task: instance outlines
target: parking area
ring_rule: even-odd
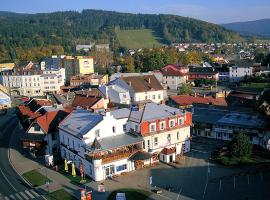
[[[269,188],[270,182],[270,166],[236,167],[227,167],[209,162],[209,157],[211,153],[219,143],[211,142],[199,143],[193,142],[193,150],[184,156],[186,157],[175,167],[169,166],[165,164],[161,163],[157,166],[132,172],[124,176],[116,178],[115,180],[105,181],[105,185],[108,190],[112,190],[120,188],[137,188],[145,190],[149,190],[149,176],[152,176],[153,186],[156,186],[162,190],[162,194],[152,196],[151,199],[162,199],[185,200],[198,199],[217,200],[237,199],[242,200],[265,199],[269,199],[270,192]]]

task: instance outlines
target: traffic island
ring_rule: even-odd
[[[32,170],[28,172],[27,172],[22,175],[25,179],[31,183],[33,187],[36,187],[41,186],[47,183],[47,182],[51,182],[51,180],[47,178],[42,174],[36,170]]]
[[[119,189],[114,191],[109,195],[108,200],[115,200],[116,198],[117,193],[125,193],[125,195],[126,199],[131,200],[144,200],[148,198],[152,193],[148,191],[136,189],[128,188],[122,188],[124,189]]]

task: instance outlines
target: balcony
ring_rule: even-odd
[[[233,133],[233,130],[224,128],[214,128],[215,133],[216,132],[227,133]]]

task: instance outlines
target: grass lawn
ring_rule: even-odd
[[[126,200],[142,200],[147,199],[150,195],[151,193],[147,191],[136,189],[132,189],[126,188],[128,189],[121,189],[114,191],[109,195],[108,200],[115,200],[116,198],[116,194],[119,193],[125,193],[126,195]]]
[[[50,181],[50,182],[52,181],[48,179],[47,180],[45,176],[36,170],[32,170],[32,171],[27,172],[22,175],[22,176],[30,182],[34,187],[43,185],[47,182],[45,181]]]
[[[228,166],[243,165],[255,164],[264,163],[270,163],[270,160],[268,160],[264,158],[257,156],[253,155],[249,158],[241,158],[232,157],[228,155],[222,155],[216,157],[218,158],[214,159],[224,165]]]
[[[240,88],[244,88],[245,90],[245,88],[249,89],[247,88],[254,89],[261,89],[265,88],[269,87],[268,88],[270,87],[270,83],[268,82],[264,82],[260,83],[250,82],[252,83],[245,84],[241,84]]]
[[[158,47],[162,45],[158,40],[159,39],[152,34],[154,34],[153,30],[149,29],[136,29],[124,30],[116,29],[115,31],[118,39],[120,43],[120,45],[125,47],[129,49],[148,48]]]
[[[61,190],[58,190],[49,194],[49,196],[47,198],[50,200],[76,200],[76,198],[75,197],[71,195],[63,189],[59,189]]]

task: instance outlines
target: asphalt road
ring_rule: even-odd
[[[12,134],[16,134],[14,130],[18,125],[18,120],[15,114],[10,112],[6,115],[0,116],[0,173],[0,199],[8,200],[11,199],[19,200],[38,199],[43,199],[34,189],[28,186],[14,170],[10,163],[8,158],[9,154],[8,152],[9,144]]]

